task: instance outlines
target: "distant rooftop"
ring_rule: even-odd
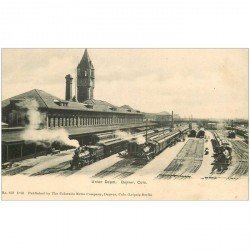
[[[166,111],[162,111],[162,112],[157,113],[157,115],[172,115],[170,113]]]

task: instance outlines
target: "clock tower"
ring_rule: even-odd
[[[87,49],[85,49],[84,54],[80,62],[77,67],[77,98],[78,102],[83,102],[89,99],[93,99],[93,95],[95,82],[95,75],[94,71],[95,71],[94,67],[90,59]]]

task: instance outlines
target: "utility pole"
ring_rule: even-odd
[[[146,144],[148,141],[148,119],[146,119]]]
[[[173,130],[174,126],[174,115],[172,110],[172,118],[171,127]]]

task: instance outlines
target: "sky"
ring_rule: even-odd
[[[173,111],[183,117],[210,118],[225,119],[248,118],[248,49],[243,49],[87,49],[95,68],[95,83],[94,98],[107,101],[118,106],[126,104],[144,112],[150,112]],[[41,89],[60,98],[65,98],[65,76],[70,73],[74,79],[72,83],[76,83],[76,68],[84,52],[84,49],[2,49],[2,100],[33,89]]]

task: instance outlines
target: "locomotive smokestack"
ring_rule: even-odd
[[[69,73],[68,76],[67,74],[65,78],[66,80],[66,89],[65,96],[65,100],[70,101],[68,100],[72,100],[72,81],[73,79]]]

